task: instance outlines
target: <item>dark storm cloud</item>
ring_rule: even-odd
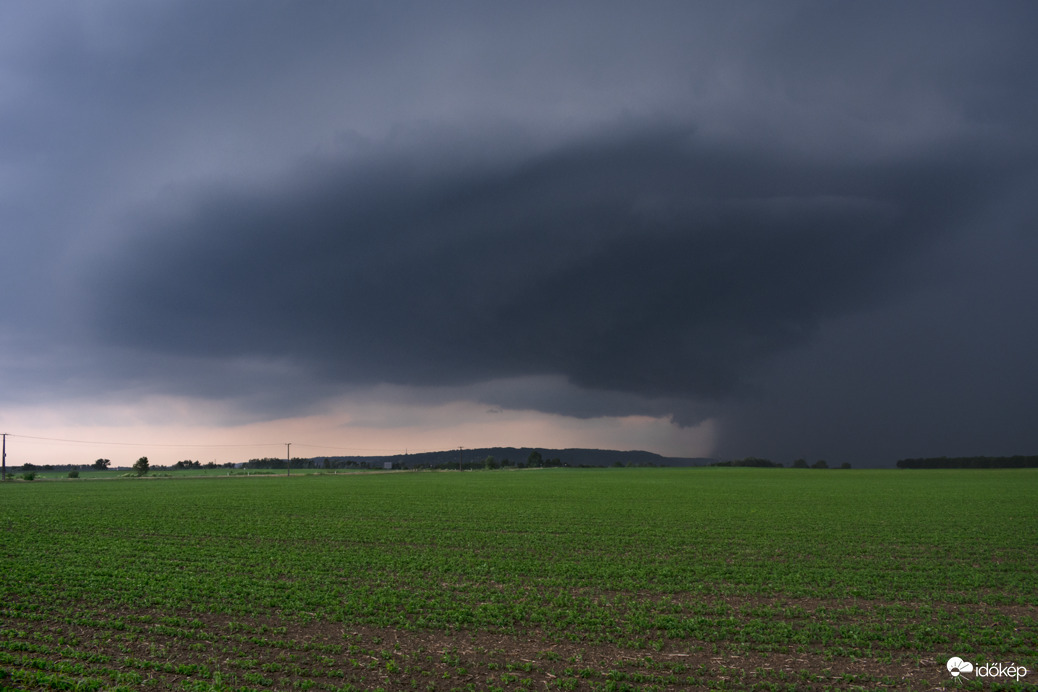
[[[1018,345],[1035,342],[1038,289],[1033,269],[1038,105],[1036,82],[1038,7],[1034,2],[550,3],[231,3],[26,3],[0,6],[0,223],[6,232],[0,291],[2,401],[130,391],[231,399],[244,411],[275,415],[381,383],[421,403],[473,397],[490,404],[588,416],[627,412],[715,420],[721,455],[874,455],[1033,452],[1038,441],[1018,412],[1038,409],[1038,371]]]
[[[105,279],[94,290],[92,321],[118,345],[175,355],[287,358],[312,373],[348,384],[459,385],[500,378],[559,374],[581,388],[627,393],[644,398],[718,399],[738,389],[745,369],[774,354],[809,341],[821,321],[874,306],[915,286],[919,261],[1011,171],[980,164],[975,153],[949,146],[899,159],[841,164],[705,143],[692,131],[659,127],[623,129],[525,158],[480,154],[443,133],[368,149],[364,155],[310,163],[270,188],[181,190],[163,218],[149,218],[91,274]]]
[[[1038,338],[1038,277],[1034,270],[1037,255],[1038,175],[1033,168],[1000,188],[990,201],[964,216],[958,232],[923,258],[916,270],[925,278],[918,290],[901,296],[885,308],[827,323],[814,340],[800,349],[782,354],[766,369],[752,374],[755,396],[728,401],[717,410],[722,427],[720,453],[738,458],[763,449],[785,462],[801,457],[867,465],[887,465],[906,457],[1027,454],[1036,444],[1032,415],[1038,408],[1038,376],[1031,351]]]

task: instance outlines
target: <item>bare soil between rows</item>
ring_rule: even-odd
[[[94,618],[75,623],[61,618],[6,622],[5,626],[27,630],[25,642],[43,642],[32,655],[37,669],[46,669],[46,661],[86,664],[82,674],[112,681],[113,673],[134,673],[131,690],[205,689],[208,683],[215,689],[383,689],[387,690],[524,689],[893,689],[914,690],[951,689],[958,685],[945,668],[945,661],[911,650],[882,652],[875,658],[832,655],[820,650],[757,651],[731,644],[669,639],[646,648],[628,648],[614,644],[559,640],[559,636],[532,629],[517,632],[410,630],[327,621],[247,617],[190,612],[170,613],[117,609],[93,612]],[[772,600],[727,598],[723,601],[734,608],[764,605],[798,606],[809,614],[820,608],[869,607],[868,601]],[[1036,609],[1028,605],[991,611],[1034,618]]]

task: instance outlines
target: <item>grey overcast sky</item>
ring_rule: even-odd
[[[762,457],[885,465],[909,456],[1038,454],[1038,74],[1038,4],[1031,2],[162,2],[44,2],[0,5],[0,429],[11,434],[9,462],[131,462],[140,449],[156,462],[277,456],[289,440],[300,457],[500,445],[644,449],[674,456]]]

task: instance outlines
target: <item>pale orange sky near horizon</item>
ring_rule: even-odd
[[[167,466],[184,459],[221,464],[265,457],[284,458],[290,441],[292,457],[374,456],[468,448],[497,447],[582,448],[644,450],[671,457],[708,457],[713,450],[714,424],[709,420],[695,427],[681,428],[668,419],[645,416],[605,417],[583,419],[531,411],[500,410],[468,401],[431,406],[392,404],[363,405],[344,401],[320,414],[237,425],[207,424],[202,404],[197,407],[201,415],[192,414],[192,403],[180,400],[147,401],[135,407],[105,406],[77,408],[0,411],[0,432],[7,432],[7,465],[13,467],[26,463],[38,465],[90,464],[97,458],[109,458],[114,466],[131,466],[138,457],[146,455],[153,466]],[[156,417],[170,416],[172,423],[157,422]],[[376,421],[401,421],[400,425],[372,423]]]

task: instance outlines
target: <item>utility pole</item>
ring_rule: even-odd
[[[2,433],[2,466],[0,466],[0,480],[6,481],[6,439],[7,433]]]
[[[463,471],[463,447],[459,447],[459,471]]]
[[[291,465],[290,449],[291,443],[286,443],[286,447],[287,449],[286,453],[287,469],[287,476],[290,476],[290,463]]]

